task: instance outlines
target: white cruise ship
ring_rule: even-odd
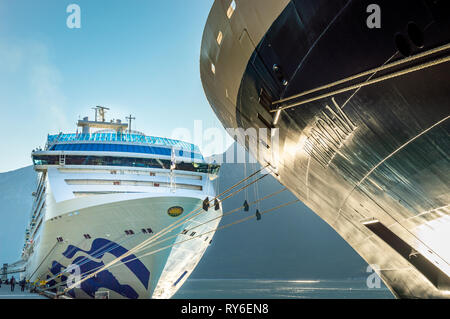
[[[134,253],[79,284],[78,288],[68,290],[66,284],[71,275],[64,271],[76,265],[82,278],[94,272],[200,207],[206,198],[215,198],[214,182],[220,166],[205,162],[197,146],[181,141],[144,135],[129,129],[130,125],[118,121],[105,121],[105,107],[96,107],[94,121],[85,118],[77,121],[82,133],[48,135],[45,149],[37,149],[32,152],[32,160],[39,179],[37,190],[32,194],[35,198],[26,234],[22,257],[26,264],[25,279],[54,291],[63,291],[75,298],[171,298],[186,280],[200,260],[210,243],[222,215],[221,202],[182,222],[178,228],[162,237],[165,241],[158,244],[158,240],[145,249]],[[151,252],[160,249],[156,254]],[[77,275],[75,269],[71,273]]]

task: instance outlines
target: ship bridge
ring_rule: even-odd
[[[67,134],[49,135],[47,140],[46,151],[100,151],[113,152],[144,153],[149,154],[170,156],[173,148],[176,156],[185,157],[198,160],[203,161],[203,157],[200,153],[199,149],[196,145],[181,141],[165,138],[151,136],[147,136],[142,134],[124,133],[98,132],[100,133],[75,134],[77,133]]]
[[[220,166],[206,163],[198,147],[193,144],[178,140],[160,137],[148,136],[140,132],[131,130],[131,125],[134,118],[130,114],[128,124],[123,123],[119,120],[113,120],[109,122],[105,120],[105,112],[109,109],[98,105],[95,109],[95,118],[93,122],[87,117],[77,122],[77,126],[82,129],[82,133],[63,133],[48,135],[45,148],[34,150],[31,154],[36,171],[44,171],[50,166],[66,166],[70,165],[85,166],[114,166],[148,168],[171,169],[190,171],[202,173],[216,174]],[[90,132],[94,129],[98,130],[94,132]]]

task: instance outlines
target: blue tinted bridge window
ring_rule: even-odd
[[[74,144],[57,144],[52,147],[51,150],[72,151],[97,151],[120,152],[124,152],[141,153],[162,155],[171,156],[171,149],[167,148],[133,145],[112,144],[100,143],[89,143],[85,144],[79,143]]]

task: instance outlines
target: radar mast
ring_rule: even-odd
[[[77,126],[82,128],[82,134],[88,134],[91,132],[91,128],[99,128],[115,130],[117,133],[121,133],[128,128],[128,124],[122,123],[119,119],[115,121],[111,120],[110,122],[106,122],[105,113],[106,115],[106,110],[109,110],[109,108],[102,106],[97,106],[94,108],[95,112],[95,117],[94,121],[89,121],[89,117],[85,117],[77,122]],[[131,124],[131,119],[130,122]]]

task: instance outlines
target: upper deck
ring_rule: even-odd
[[[49,166],[64,166],[68,165],[87,166],[114,166],[170,169],[175,166],[179,169],[209,173],[217,171],[218,165],[207,165],[197,145],[178,140],[146,135],[137,131],[130,130],[132,116],[127,117],[129,124],[125,124],[118,120],[105,121],[105,107],[96,107],[95,121],[91,121],[86,117],[78,122],[78,126],[82,128],[82,133],[76,133],[48,135],[44,149],[33,150],[32,157],[36,170],[45,170]],[[92,133],[91,129],[102,129]]]
[[[115,152],[154,155],[160,157],[169,157],[173,156],[202,162],[204,159],[196,145],[181,141],[172,139],[150,136],[139,134],[116,132],[118,133],[106,132],[97,132],[95,133],[76,134],[78,133],[51,135],[48,136],[46,146],[43,152],[56,151],[60,151],[69,154],[72,152],[82,152],[92,154],[92,152]]]
[[[193,152],[200,153],[199,149],[196,145],[182,141],[160,137],[148,136],[142,134],[138,134],[117,132],[116,133],[110,132],[97,132],[95,133],[79,133],[48,135],[46,147],[46,150],[54,150],[56,145],[61,144],[78,144],[93,143],[93,142],[105,144],[113,142],[115,144],[124,144],[147,145],[161,146],[171,148],[185,150]]]

